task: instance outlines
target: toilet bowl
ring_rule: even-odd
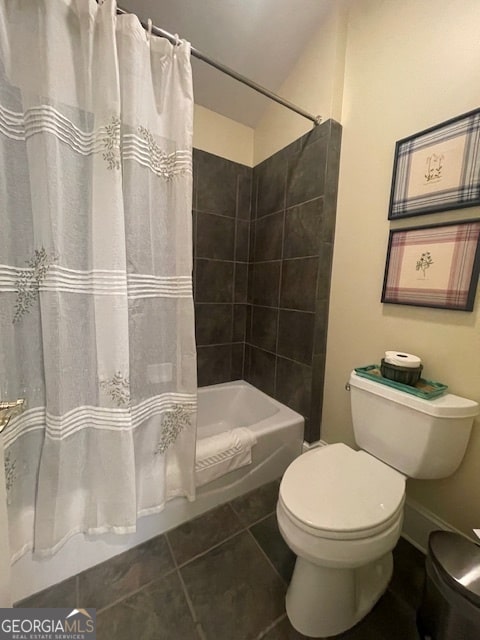
[[[443,478],[454,472],[460,464],[466,449],[474,417],[478,414],[479,406],[475,402],[450,394],[431,400],[427,400],[358,376],[352,371],[349,382],[355,439],[363,450],[358,451],[341,443],[316,448],[300,456],[287,469],[281,481],[277,506],[277,518],[280,532],[287,544],[298,557],[286,597],[287,614],[294,628],[304,635],[323,638],[340,634],[353,626],[369,612],[387,588],[393,569],[392,551],[400,536],[403,520],[406,478]]]
[[[335,444],[310,451],[296,459],[288,468],[281,482],[277,507],[277,518],[280,532],[286,542],[298,557],[286,600],[287,614],[294,627],[303,634],[313,637],[326,637],[343,632],[361,620],[375,604],[390,580],[393,564],[391,553],[399,538],[402,526],[405,489],[405,476],[364,452],[357,452],[343,444]]]

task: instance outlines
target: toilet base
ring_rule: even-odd
[[[339,634],[354,626],[358,622],[370,611],[386,589],[393,572],[393,553],[389,552],[380,558],[366,565],[353,569],[332,568],[319,566],[298,556],[293,574],[286,596],[286,609],[289,620],[295,629],[306,636],[322,638]]]

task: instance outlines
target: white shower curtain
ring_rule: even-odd
[[[196,414],[196,358],[192,293],[191,158],[193,104],[189,43],[174,44],[146,33],[134,16],[116,16],[116,2],[109,0],[98,6],[94,0],[0,0],[0,399],[27,398],[27,411],[10,423],[3,435],[12,561],[31,549],[38,555],[51,555],[74,533],[133,532],[139,516],[160,511],[171,497],[183,496],[193,500]]]

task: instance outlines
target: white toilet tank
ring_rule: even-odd
[[[445,394],[430,401],[359,376],[353,371],[350,377],[351,408],[355,438],[359,447],[409,477],[423,479],[435,479],[447,477],[457,469],[463,458],[468,442],[474,418],[479,412],[479,406],[476,402],[451,394]]]

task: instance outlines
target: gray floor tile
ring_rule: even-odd
[[[74,576],[66,580],[42,591],[32,595],[23,600],[16,603],[14,607],[29,608],[42,608],[46,607],[61,608],[78,607],[77,596],[77,577]]]
[[[284,541],[279,531],[275,514],[272,514],[263,520],[252,526],[250,530],[282,578],[288,583],[291,578],[296,560],[296,556],[290,549]]]
[[[302,640],[308,637],[301,634],[294,629],[286,616],[281,621],[276,624],[266,635],[262,636],[262,640]]]
[[[363,620],[350,630],[338,636],[339,640],[419,640],[419,636],[416,628],[416,612],[402,601],[398,599],[388,591],[387,591],[369,614]]]
[[[265,629],[281,616],[284,610],[285,585],[262,554],[248,532],[243,532],[183,567],[180,570],[197,617],[200,622],[208,640],[253,640]]]
[[[180,569],[199,624],[195,625],[165,537],[161,536],[20,602],[15,606],[32,607],[108,607],[98,614],[98,640],[256,640],[301,640],[307,638],[294,630],[284,614],[286,584],[290,577],[294,557],[279,534],[274,510],[278,492],[278,482],[274,482],[213,510],[191,522],[181,526],[168,534],[175,555],[183,565]],[[424,570],[424,556],[401,538],[394,552],[394,575],[388,590],[366,618],[349,631],[336,637],[340,640],[420,640],[415,625],[416,608],[421,598]],[[251,530],[235,532],[248,525]],[[80,596],[77,601],[77,579]]]
[[[239,517],[244,526],[249,526],[255,522],[275,511],[278,495],[280,481],[276,480],[235,499],[230,504]]]
[[[195,624],[192,619],[178,575],[174,572],[140,591],[139,593],[104,611],[97,616],[97,640],[199,640]]]
[[[400,538],[393,553],[394,559],[394,572],[389,588],[394,594],[403,600],[413,608],[418,608],[422,598],[425,575],[425,555],[403,538]]]
[[[368,615],[354,627],[345,632],[334,637],[339,640],[420,640],[415,626],[415,611],[397,599],[391,594],[387,592]],[[309,637],[301,634],[293,628],[288,618],[284,618],[261,639],[264,640],[301,640]]]
[[[103,563],[95,566],[79,575],[79,600],[83,608],[93,607],[99,610],[130,594],[174,569],[174,564],[165,536],[158,536]]]
[[[243,527],[238,517],[228,503],[212,510],[201,516],[178,527],[167,534],[173,553],[178,564],[182,564],[202,553],[234,534],[240,531]]]

